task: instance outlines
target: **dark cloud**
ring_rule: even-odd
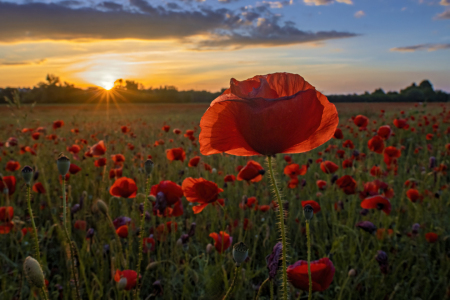
[[[48,60],[46,59],[39,59],[41,60],[33,61],[0,61],[0,66],[18,66],[35,65],[40,65],[46,62]]]
[[[223,3],[227,3],[225,4],[239,1],[241,0],[218,0],[218,2]]]
[[[443,12],[439,14],[437,14],[434,18],[434,19],[439,20],[450,19],[450,9],[448,9]]]
[[[312,32],[299,30],[292,21],[281,23],[281,15],[271,13],[269,4],[247,8],[243,8],[233,11],[225,8],[215,9],[205,6],[201,6],[195,9],[179,11],[174,11],[170,9],[182,9],[175,3],[168,3],[166,8],[162,6],[153,6],[144,0],[129,0],[130,6],[124,7],[112,1],[105,1],[99,4],[102,9],[87,7],[76,9],[57,4],[31,3],[21,5],[10,3],[0,2],[0,28],[8,28],[0,31],[0,42],[6,43],[39,40],[95,40],[102,39],[106,40],[129,39],[154,40],[175,39],[187,44],[193,49],[216,49],[229,48],[233,49],[254,46],[269,46],[286,45],[357,36],[348,32],[326,31]],[[199,41],[195,36],[208,37]]]
[[[59,5],[66,6],[80,6],[84,4],[84,2],[75,0],[66,0],[58,2]]]
[[[450,49],[450,44],[420,44],[418,45],[409,46],[403,47],[397,47],[390,49],[391,51],[402,52],[413,52],[423,50],[434,51],[439,50]]]

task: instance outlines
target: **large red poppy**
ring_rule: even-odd
[[[182,184],[182,188],[184,195],[189,202],[195,202],[201,204],[192,208],[195,214],[199,213],[209,204],[214,202],[218,199],[219,193],[223,192],[223,189],[219,188],[216,183],[207,180],[202,178],[195,179],[191,177],[184,179]]]
[[[210,233],[210,235],[209,236],[215,240],[215,244],[214,245],[216,249],[219,253],[221,253],[230,247],[232,243],[232,239],[234,239],[228,234],[226,232],[220,231],[220,234],[214,233],[216,232]]]
[[[168,180],[166,181],[162,181],[158,184],[151,187],[150,195],[154,196],[156,197],[159,192],[163,193],[168,204],[172,205],[179,201],[183,195],[183,191],[181,187],[177,184],[174,182]]]
[[[127,198],[135,198],[137,193],[137,187],[135,182],[132,178],[123,177],[118,179],[117,179],[111,187],[110,190],[110,194],[113,196]]]
[[[235,155],[244,156],[259,155],[272,155],[278,153],[300,153],[309,151],[321,145],[333,137],[339,120],[335,106],[329,102],[327,98],[306,81],[299,75],[287,73],[276,73],[263,76],[259,75],[243,81],[231,79],[230,88],[212,102],[210,106],[203,116],[200,123],[201,131],[199,138],[201,154],[207,155],[224,152]]]
[[[166,150],[166,153],[167,159],[171,160],[169,161],[179,160],[183,162],[185,162],[184,161],[186,157],[185,151],[181,147],[179,148],[175,148]]]
[[[336,172],[339,168],[336,164],[330,161],[323,161],[320,165],[321,170],[325,173],[328,174],[332,174]]]
[[[361,203],[361,207],[367,209],[377,209],[381,210],[388,215],[390,214],[391,210],[391,204],[388,198],[378,195],[364,199]]]
[[[3,192],[6,187],[8,190],[8,195],[10,196],[14,194],[16,187],[16,178],[13,176],[3,176],[5,177],[0,177],[0,192]]]
[[[330,285],[333,280],[335,269],[333,263],[326,257],[319,260],[310,262],[311,275],[312,283],[312,291],[323,291],[327,289]],[[287,274],[289,282],[291,282],[293,286],[297,288],[305,291],[309,291],[309,286],[308,265],[307,261],[299,260],[295,264],[291,265],[287,268]]]
[[[368,148],[372,151],[379,154],[383,153],[384,147],[385,147],[384,142],[382,138],[378,136],[374,136],[373,138],[368,141]]]
[[[124,288],[125,290],[129,290],[133,289],[136,285],[137,279],[137,272],[133,270],[123,270],[125,271],[116,270],[115,277],[114,275],[114,280],[115,282],[119,282],[121,279],[125,279],[126,280],[126,284]]]
[[[353,194],[355,193],[356,187],[356,181],[349,175],[344,175],[336,181],[337,186],[342,189],[344,193],[348,195]]]
[[[249,161],[248,161],[246,166],[241,169],[238,174],[237,179],[240,181],[244,180],[254,182],[258,182],[263,179],[262,178],[263,173],[264,175],[264,169],[258,162],[251,160]]]

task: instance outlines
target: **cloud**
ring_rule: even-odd
[[[357,36],[351,32],[326,31],[313,32],[299,30],[293,22],[286,22],[282,26],[281,15],[272,13],[270,9],[272,2],[253,7],[247,6],[234,11],[224,8],[212,8],[204,6],[189,10],[181,10],[180,6],[168,3],[167,7],[150,5],[146,0],[128,0],[131,7],[123,6],[111,1],[105,1],[94,7],[86,7],[75,9],[53,3],[30,3],[21,5],[4,2],[0,2],[0,28],[9,28],[0,32],[0,43],[11,43],[50,40],[57,41],[87,41],[132,39],[150,41],[177,41],[182,43],[190,49],[200,50],[205,49],[234,49],[255,46],[278,46],[321,41],[332,39]],[[281,5],[291,2],[282,0]]]
[[[450,9],[448,9],[443,12],[439,14],[438,14],[433,18],[436,20],[450,19]]]
[[[40,65],[46,62],[48,60],[44,58],[45,59],[42,59],[34,61],[0,61],[0,66],[19,66],[36,65]]]
[[[305,4],[310,5],[320,6],[323,5],[327,5],[331,4],[335,2],[334,0],[303,0]],[[351,5],[353,4],[352,0],[336,0],[336,2]]]
[[[390,51],[401,52],[413,52],[423,50],[434,51],[439,50],[450,49],[450,44],[420,44],[416,45],[403,47],[399,47],[391,48]]]
[[[292,0],[290,1],[262,1],[262,3],[267,5],[271,8],[283,8],[284,6],[291,5],[293,4]]]
[[[360,10],[361,11],[357,11],[354,15],[354,17],[359,18],[364,17],[362,16],[366,16],[365,15],[364,11]]]
[[[446,6],[450,5],[450,0],[441,0],[440,3],[440,5]]]

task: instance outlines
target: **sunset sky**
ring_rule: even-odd
[[[173,84],[181,90],[190,89],[216,91],[228,86],[231,77],[241,80],[260,74],[287,72],[299,74],[325,94],[346,93],[360,93],[382,87],[385,91],[396,90],[426,78],[432,82],[435,88],[450,92],[450,0],[294,0],[272,1],[236,0],[66,0],[62,1],[50,0],[0,0],[0,87],[12,86],[31,87],[44,80],[48,72],[80,87],[111,85],[118,78],[136,80],[147,88]]]

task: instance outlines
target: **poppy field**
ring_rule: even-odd
[[[450,200],[449,199],[450,112],[446,104],[427,105],[426,103],[372,104],[368,110],[365,105],[334,105],[304,80],[275,90],[262,87],[274,83],[258,78],[252,81],[232,82],[231,88],[209,105],[132,105],[0,107],[0,299],[450,299]],[[303,112],[289,109],[302,106]],[[232,96],[244,101],[229,101]],[[260,80],[257,90],[253,81]],[[280,97],[280,101],[265,101]]]

